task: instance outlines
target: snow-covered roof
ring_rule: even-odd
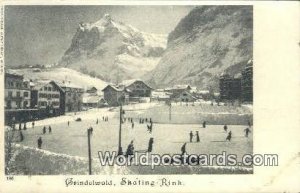
[[[83,103],[98,103],[101,99],[103,97],[91,95],[89,96],[84,96],[82,100]]]
[[[29,86],[33,86],[34,91],[35,90],[38,90],[50,83],[55,85],[56,87],[62,91],[64,90],[54,81],[48,80],[34,80],[36,81],[30,83],[33,83]]]
[[[175,85],[172,87],[165,88],[165,90],[178,90],[191,88],[191,86],[186,84],[187,85]]]
[[[151,87],[150,86],[140,79],[128,79],[130,80],[125,80],[120,83],[120,86],[128,87],[129,86],[138,81],[144,82],[142,83],[144,84],[151,89],[154,89]]]
[[[110,85],[108,85],[101,91],[105,91],[106,89],[111,88],[117,91],[124,91],[124,89],[122,88],[117,87],[119,86],[108,84]]]
[[[65,82],[57,82],[58,85],[63,88],[71,88],[84,89],[82,87],[68,81],[63,81]]]
[[[209,90],[200,90],[196,93],[203,94],[208,94],[209,92]]]

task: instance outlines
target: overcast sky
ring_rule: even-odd
[[[105,13],[109,13],[114,20],[123,22],[131,25],[142,31],[153,33],[167,34],[172,31],[179,21],[183,17],[194,7],[191,6],[5,6],[5,62],[7,66],[17,66],[23,64],[51,64],[58,61],[66,50],[71,45],[71,40],[80,22],[94,22],[100,19]]]

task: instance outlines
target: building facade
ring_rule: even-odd
[[[220,100],[226,101],[227,100],[231,101],[234,100],[240,100],[241,98],[242,91],[241,88],[241,78],[239,77],[235,77],[237,78],[227,75],[229,74],[225,74],[220,77],[219,82],[220,96]]]
[[[69,82],[63,82],[57,84],[61,87],[65,94],[64,98],[62,98],[62,101],[64,101],[64,103],[61,107],[64,112],[72,112],[81,111],[82,109],[82,105],[84,89],[81,87],[76,85]]]
[[[61,103],[60,99],[63,94],[63,92],[61,88],[53,81],[44,80],[38,80],[40,81],[35,81],[31,93],[31,108],[33,108],[38,109],[41,114],[41,116],[53,116],[62,114],[60,107],[61,107]]]
[[[242,77],[241,81],[242,87],[242,101],[245,102],[253,102],[253,64],[252,60],[250,60],[245,68],[242,72]]]
[[[127,101],[126,100],[128,97],[128,93],[127,95],[123,88],[119,88],[116,86],[112,85],[108,85],[102,90],[104,94],[104,99],[110,107],[111,106],[118,106],[122,104],[126,104]]]
[[[18,74],[10,73],[6,72],[8,73],[5,73],[5,109],[26,109],[30,108],[31,104],[30,105],[31,99],[29,81],[24,80],[23,76]]]
[[[123,81],[119,86],[124,88],[128,94],[129,96],[129,101],[130,99],[131,98],[136,98],[147,97],[151,97],[151,93],[153,89],[144,82],[141,80],[125,80],[127,81]]]

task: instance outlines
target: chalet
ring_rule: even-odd
[[[102,90],[104,94],[104,99],[110,107],[111,106],[118,106],[126,103],[126,98],[128,98],[128,96],[126,92],[125,92],[123,87],[121,87],[121,88],[115,85],[108,85]]]
[[[34,87],[33,85],[31,92],[31,108],[35,108],[38,109],[42,117],[45,116],[53,116],[57,115],[62,114],[61,109],[61,96],[65,95],[64,94],[64,91],[62,89],[58,84],[53,81],[47,80],[39,80],[34,82],[33,83]]]
[[[170,93],[171,93],[170,98],[171,100],[176,101],[186,101],[184,102],[194,101],[194,97],[195,98],[191,92],[192,88],[190,85],[175,85],[175,86],[163,89],[167,92]]]
[[[175,102],[195,102],[197,99],[193,94],[186,90],[183,90],[183,91],[174,95],[173,93],[172,98]]]
[[[63,81],[62,83],[58,83],[59,86],[61,87],[65,94],[65,97],[61,99],[64,101],[64,102],[61,107],[62,111],[67,112],[81,111],[82,105],[82,101],[84,90],[83,88],[70,82],[71,81]]]
[[[148,85],[144,82],[141,80],[134,79],[130,80],[126,80],[122,82],[119,86],[123,87],[128,94],[129,96],[129,98],[133,98],[150,97],[151,95],[151,93],[153,89]]]
[[[151,101],[169,101],[170,99],[170,95],[171,97],[172,93],[167,92],[162,89],[157,89],[153,91],[152,92],[151,97]]]
[[[98,89],[97,88],[93,86],[94,87],[88,87],[86,91],[86,93],[88,93],[92,95],[97,95]]]
[[[84,109],[93,108],[97,108],[107,106],[107,104],[105,100],[104,101],[103,97],[96,95],[90,95],[87,93],[86,92],[83,96],[83,107]]]

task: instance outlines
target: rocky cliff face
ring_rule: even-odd
[[[145,77],[152,86],[161,87],[174,84],[190,84],[198,86],[200,88],[217,88],[218,81],[217,76],[224,72],[234,75],[240,72],[244,67],[248,60],[252,58],[253,27],[252,6],[201,6],[192,10],[187,16],[182,19],[173,31],[169,34],[168,39],[167,48],[156,68]]]
[[[98,21],[94,23],[82,23],[80,24],[69,48],[64,55],[59,63],[59,65],[78,70],[89,74],[110,82],[118,82],[126,79],[137,78],[154,69],[161,57],[161,56],[165,49],[167,41],[167,35],[151,34],[140,31],[132,27],[113,20],[110,15],[107,14]]]

